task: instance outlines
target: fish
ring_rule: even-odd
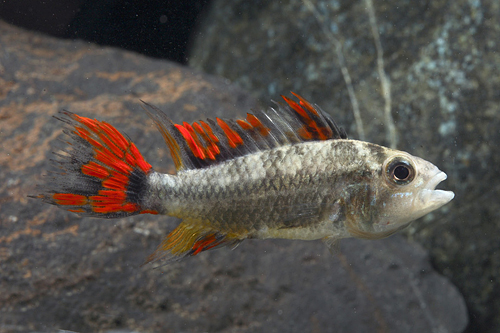
[[[292,92],[297,100],[282,95],[284,102],[250,113],[243,119],[208,119],[190,123],[176,124],[160,109],[143,101],[143,108],[156,125],[168,147],[176,168],[176,174],[159,173],[146,161],[132,141],[107,122],[80,116],[64,110],[55,118],[65,123],[65,149],[55,153],[54,170],[49,172],[46,183],[39,186],[41,193],[31,197],[83,216],[102,218],[120,218],[140,214],[153,214],[173,216],[182,220],[164,239],[144,263],[169,263],[212,249],[223,247],[234,248],[246,239],[323,240],[330,249],[336,248],[343,238],[380,239],[391,235],[406,227],[413,221],[445,205],[454,198],[454,192],[436,189],[437,185],[446,179],[447,175],[430,162],[405,152],[368,142],[349,139],[344,129],[338,126],[331,116],[315,104]]]

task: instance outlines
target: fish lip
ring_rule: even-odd
[[[447,179],[447,174],[439,170],[427,183],[421,194],[421,197],[428,201],[430,205],[437,208],[447,203],[453,199],[455,195],[453,191],[437,190],[435,189],[438,184]]]
[[[429,190],[435,190],[436,186],[443,181],[447,179],[447,176],[445,172],[439,171],[428,181],[425,188]]]

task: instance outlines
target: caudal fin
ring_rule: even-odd
[[[59,153],[54,153],[57,157],[53,162],[58,171],[51,172],[41,194],[33,197],[67,210],[81,215],[105,218],[121,217],[145,213],[157,214],[152,210],[148,210],[143,204],[147,187],[147,176],[153,170],[150,164],[146,162],[134,144],[111,125],[105,122],[82,117],[67,111],[61,111],[62,117],[55,118],[70,125],[63,131],[69,138],[65,141],[68,147]]]

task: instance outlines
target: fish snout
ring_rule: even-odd
[[[437,185],[443,181],[447,179],[447,175],[443,172],[436,168],[437,172],[432,176],[430,178],[425,184],[419,195],[419,203],[425,206],[425,210],[428,212],[437,209],[451,201],[454,197],[454,193],[452,191],[448,191],[436,189]]]

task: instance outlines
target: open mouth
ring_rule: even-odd
[[[444,172],[440,171],[429,180],[424,189],[422,195],[429,204],[431,204],[437,208],[449,202],[454,198],[454,194],[452,191],[438,190],[435,189],[438,184],[447,179],[447,175]]]

